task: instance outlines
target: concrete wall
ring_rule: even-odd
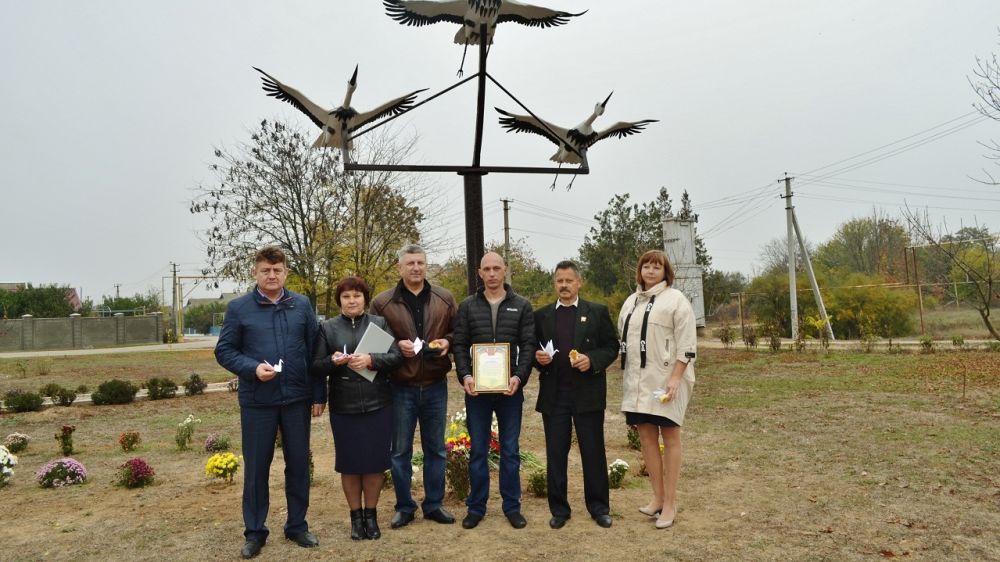
[[[113,317],[97,318],[83,318],[78,314],[74,314],[67,318],[37,318],[27,315],[17,320],[0,320],[0,351],[12,351],[62,349],[82,349],[123,345],[158,343],[162,342],[164,325],[162,313],[154,313],[149,315],[126,317],[120,313]]]

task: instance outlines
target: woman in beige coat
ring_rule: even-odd
[[[675,275],[663,251],[651,250],[641,255],[637,267],[637,291],[624,302],[619,317],[618,326],[622,341],[623,393],[622,409],[628,424],[638,428],[644,462],[650,477],[653,496],[648,505],[639,508],[640,513],[657,518],[655,525],[656,529],[665,529],[673,524],[676,513],[676,489],[682,457],[681,428],[695,381],[693,365],[696,354],[696,330],[693,309],[684,294],[671,287]],[[660,451],[660,437],[664,443],[664,455]]]

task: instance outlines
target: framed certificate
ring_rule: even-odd
[[[508,390],[510,374],[510,348],[509,343],[492,343],[488,344],[473,344],[471,351],[473,363],[472,370],[474,390],[480,393],[502,393]]]

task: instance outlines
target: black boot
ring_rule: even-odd
[[[350,510],[351,524],[351,540],[361,540],[366,538],[366,534],[365,529],[362,509]]]
[[[376,508],[364,508],[363,511],[364,527],[366,535],[368,539],[377,540],[382,536],[378,526]]]

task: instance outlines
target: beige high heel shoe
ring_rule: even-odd
[[[660,509],[653,510],[647,506],[637,508],[639,512],[649,517],[659,517],[662,508]]]
[[[676,512],[673,517],[668,520],[660,519],[662,518],[657,518],[655,525],[655,529],[665,529],[671,527],[674,523],[676,516]]]

